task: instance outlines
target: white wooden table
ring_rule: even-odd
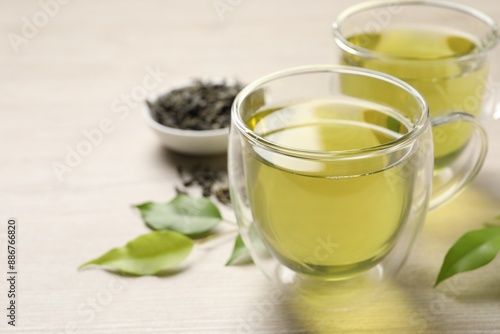
[[[165,201],[174,196],[174,185],[179,183],[174,167],[186,159],[164,151],[140,117],[143,80],[154,71],[156,81],[149,81],[150,92],[193,77],[235,77],[243,81],[249,81],[275,70],[302,64],[334,62],[334,46],[329,25],[338,12],[359,0],[289,0],[219,1],[233,5],[219,17],[212,0],[144,0],[70,1],[0,0],[0,20],[4,37],[0,39],[0,227],[0,332],[33,333],[422,333],[500,333],[500,260],[480,270],[462,275],[433,290],[432,285],[446,251],[460,235],[500,213],[500,121],[488,120],[491,145],[486,165],[472,186],[452,203],[429,215],[422,234],[398,281],[374,302],[349,312],[314,312],[280,303],[266,309],[273,287],[254,266],[223,267],[232,246],[230,237],[198,252],[190,267],[177,275],[166,277],[125,278],[98,270],[77,272],[78,265],[148,231],[130,205],[150,200]],[[16,216],[19,227],[19,271],[17,328],[6,326],[6,220]],[[80,161],[73,161],[71,171],[65,170],[61,183],[53,169],[53,162],[64,162],[69,150],[76,148],[88,132],[104,125],[106,132]],[[500,4],[493,0],[463,0],[500,20]],[[44,10],[39,3],[52,4]],[[30,28],[26,20],[39,26]]]

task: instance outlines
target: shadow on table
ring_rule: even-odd
[[[187,170],[194,168],[198,166],[210,166],[218,170],[227,170],[227,154],[223,154],[214,156],[192,156],[174,152],[167,149],[163,147],[159,147],[158,149],[163,162],[167,165],[171,166],[175,166],[183,168]]]
[[[418,333],[436,333],[447,334],[447,330],[442,330],[413,305],[407,291],[395,283],[384,288],[382,292],[371,296],[358,296],[355,290],[338,291],[337,295],[330,293],[328,297],[319,289],[315,291],[309,289],[307,293],[296,291],[283,292],[271,286],[256,303],[253,311],[243,318],[243,328],[239,328],[239,333],[255,333],[278,328],[280,333],[310,333],[319,334],[342,333],[383,333],[387,334]],[[273,297],[281,294],[281,298]]]
[[[308,332],[321,334],[334,333],[424,333],[429,333],[436,328],[435,324],[428,321],[412,301],[407,291],[393,282],[373,294],[366,295],[366,291],[356,291],[356,288],[340,292],[338,295],[332,294],[330,303],[326,298],[318,305],[319,296],[307,295],[296,296],[295,301],[288,306],[290,313],[297,317],[303,325],[308,328]],[[340,301],[344,307],[330,309],[329,306],[339,304],[339,298],[347,300]],[[445,334],[447,331],[440,330],[439,332]]]

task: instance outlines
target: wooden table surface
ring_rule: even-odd
[[[193,77],[229,77],[250,81],[272,71],[296,65],[335,62],[334,47],[330,29],[331,20],[343,9],[360,1],[348,0],[276,0],[272,1],[154,0],[134,1],[0,0],[0,18],[3,37],[0,43],[0,190],[0,273],[0,332],[33,333],[414,333],[500,333],[500,261],[496,260],[485,268],[459,276],[436,289],[432,286],[446,251],[458,237],[500,213],[500,122],[490,115],[483,117],[490,135],[490,150],[485,166],[471,187],[453,202],[430,214],[414,250],[396,282],[374,301],[349,311],[312,311],[306,307],[292,307],[285,302],[269,305],[269,298],[274,288],[254,266],[224,267],[232,246],[230,237],[198,250],[187,270],[169,277],[122,277],[100,270],[76,271],[79,265],[148,231],[131,205],[149,200],[168,201],[174,194],[174,185],[180,184],[174,166],[194,161],[162,150],[158,140],[142,121],[140,113],[144,81],[148,77],[147,94]],[[16,329],[6,325],[6,222],[9,217],[18,218],[18,316]],[[110,123],[100,143],[87,148],[88,154],[58,177],[53,168],[54,163],[64,163],[69,151],[75,149],[94,130],[104,123]],[[500,20],[500,4],[495,0],[461,0],[482,10]],[[224,6],[218,13],[213,4]],[[224,163],[224,156],[214,162]],[[230,209],[224,214],[231,219]]]

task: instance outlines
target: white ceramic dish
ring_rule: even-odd
[[[142,114],[146,123],[156,134],[164,146],[173,151],[190,155],[211,155],[222,154],[227,152],[229,128],[218,129],[214,130],[185,130],[168,127],[157,122],[153,117],[150,109],[146,103],[144,103]],[[151,96],[148,100],[152,103],[160,96],[171,90],[189,85],[191,82],[173,87],[168,90]]]

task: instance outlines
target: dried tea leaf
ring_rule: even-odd
[[[209,165],[197,165],[190,169],[186,169],[179,166],[177,168],[179,177],[181,180],[184,187],[200,186],[204,197],[216,196],[217,200],[223,204],[230,204],[230,199],[228,181],[227,170],[213,167]],[[178,194],[182,193],[186,194],[187,192],[182,189],[175,189]]]

